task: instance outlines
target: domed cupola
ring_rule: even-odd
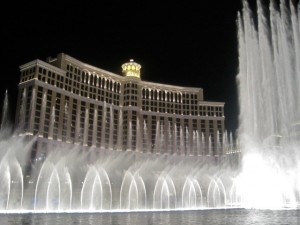
[[[140,73],[141,65],[133,61],[135,60],[131,59],[130,60],[130,61],[126,63],[125,62],[122,66],[122,72],[124,76],[129,77],[135,77],[140,79]]]

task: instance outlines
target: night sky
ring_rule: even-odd
[[[55,57],[58,53],[63,52],[81,61],[112,72],[121,75],[121,64],[132,58],[142,65],[142,79],[147,81],[177,85],[204,88],[204,100],[225,102],[226,130],[235,131],[238,125],[238,107],[236,77],[238,70],[237,35],[236,21],[237,13],[241,8],[241,0],[211,1],[103,1],[83,1],[79,3],[75,1],[39,1],[25,1],[18,3],[7,1],[3,6],[0,14],[2,46],[1,51],[1,84],[0,95],[4,96],[5,90],[8,89],[12,119],[14,114],[19,76],[19,66],[32,60],[39,59],[44,60],[49,56]]]

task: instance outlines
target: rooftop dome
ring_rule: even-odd
[[[133,61],[135,60],[131,59],[130,60],[130,61],[126,63],[122,64],[122,72],[124,76],[127,76],[140,78],[140,73],[141,65]]]

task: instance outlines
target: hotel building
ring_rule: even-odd
[[[36,155],[45,156],[50,149],[44,146],[64,144],[76,145],[88,148],[92,147],[99,151],[103,150],[132,151],[144,153],[191,155],[192,156],[220,156],[226,153],[223,146],[224,122],[224,103],[204,101],[203,92],[201,88],[182,87],[145,81],[141,80],[141,66],[132,60],[122,65],[122,75],[112,73],[80,61],[64,53],[59,53],[56,58],[49,58],[45,61],[35,60],[20,66],[20,78],[18,100],[15,126],[20,135],[37,136]]]

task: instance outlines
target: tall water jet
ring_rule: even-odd
[[[0,129],[2,130],[1,137],[2,138],[7,138],[7,136],[11,134],[12,130],[12,128],[9,116],[9,107],[8,98],[8,94],[7,90],[6,90],[3,103],[2,109],[1,120],[1,124]]]
[[[109,139],[108,143],[109,141],[108,145],[110,150],[112,150],[114,146],[113,145],[113,141],[114,125],[114,121],[113,117],[114,119],[112,104],[109,109],[110,109],[109,118],[110,122],[109,120]]]
[[[54,105],[51,109],[50,119],[49,124],[49,139],[53,139],[53,133],[55,121],[55,108]]]
[[[243,1],[243,8],[242,13],[238,15],[239,66],[239,72],[238,76],[240,113],[239,140],[243,153],[243,165],[242,172],[238,178],[238,189],[241,193],[242,202],[245,207],[266,208],[280,208],[285,206],[298,207],[300,200],[299,172],[300,154],[300,71],[299,67],[300,59],[300,3],[296,6],[291,2],[281,1],[278,8],[274,0],[270,2],[269,10],[265,10],[263,4],[258,0],[256,13],[252,12],[247,1]]]
[[[8,114],[9,116],[8,107],[8,96],[7,91],[6,89],[3,105],[1,119],[1,129],[5,129],[10,123],[9,122]]]

